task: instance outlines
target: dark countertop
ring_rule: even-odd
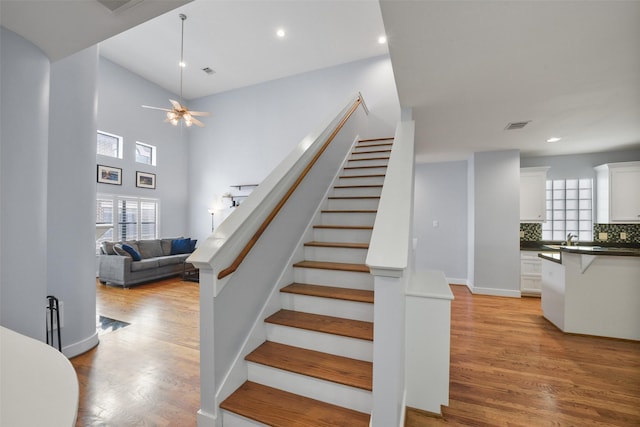
[[[640,257],[640,245],[636,244],[616,244],[601,242],[585,242],[581,243],[576,246],[568,246],[562,245],[562,242],[542,241],[522,241],[520,247],[521,251],[531,251],[542,252],[538,257],[555,262],[561,262],[561,256],[562,252],[593,255],[618,256]],[[560,256],[556,255],[560,252]]]

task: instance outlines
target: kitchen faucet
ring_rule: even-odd
[[[567,243],[566,241],[567,246],[577,245],[578,243],[578,236],[572,233],[568,233],[567,238]],[[575,237],[575,241],[574,239]]]

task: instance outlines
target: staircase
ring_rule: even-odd
[[[282,309],[264,320],[267,340],[245,358],[248,364],[248,381],[221,403],[224,427],[262,426],[287,427],[305,426],[322,427],[368,427],[372,406],[373,302],[373,279],[365,262],[393,139],[359,140],[321,213],[321,223],[313,226],[313,240],[304,244],[305,260],[293,265],[295,282],[280,290]]]

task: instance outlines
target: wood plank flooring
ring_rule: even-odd
[[[518,299],[473,295],[464,286],[452,286],[456,298],[452,303],[452,336],[450,404],[444,408],[444,419],[439,419],[417,411],[407,411],[406,427],[448,426],[640,426],[640,342],[633,342],[563,334],[541,317],[540,300],[535,298]],[[72,360],[80,381],[80,405],[77,426],[196,426],[196,413],[199,408],[198,283],[180,281],[176,278],[139,286],[126,290],[96,284],[98,314],[132,323],[127,327],[102,335],[98,347]]]
[[[519,299],[472,295],[465,286],[452,286],[456,298],[452,303],[451,341],[450,406],[443,408],[444,419],[437,419],[416,411],[407,411],[406,427],[420,427],[445,425],[460,426],[640,426],[640,342],[635,342],[564,334],[542,317],[539,298],[525,298]]]

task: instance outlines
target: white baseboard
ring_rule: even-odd
[[[471,290],[473,294],[483,295],[500,296],[505,297],[520,298],[522,293],[518,290],[509,290],[494,288],[487,288],[474,286]]]
[[[468,280],[465,278],[460,278],[446,277],[447,283],[449,284],[464,285],[468,286]]]
[[[208,413],[200,409],[197,413],[197,427],[222,427],[222,423],[221,418],[218,423],[218,418],[213,414]]]
[[[63,354],[68,358],[71,358],[84,353],[90,350],[99,344],[99,339],[97,329],[94,334],[78,342],[72,344],[68,346],[64,346],[62,350]]]

